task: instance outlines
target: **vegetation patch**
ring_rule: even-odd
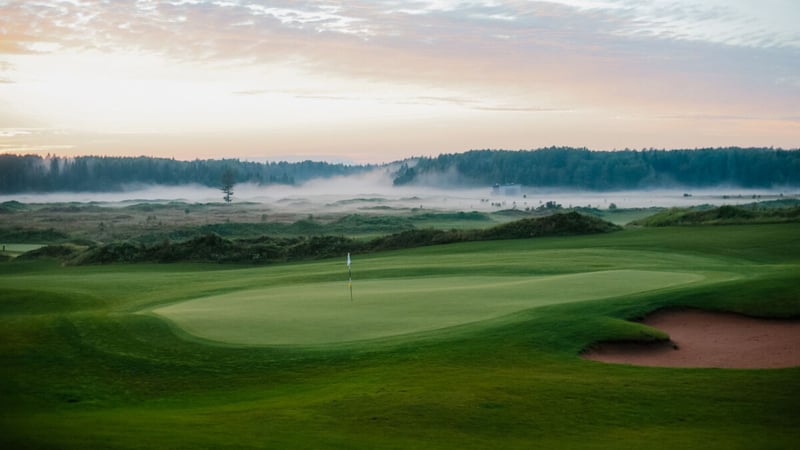
[[[483,239],[514,239],[547,236],[556,236],[603,233],[619,230],[618,226],[595,217],[574,212],[549,215],[541,218],[533,218],[523,219],[494,227],[483,231],[475,232]]]
[[[70,237],[65,233],[51,228],[43,229],[39,228],[17,227],[0,227],[0,242],[27,243],[32,244],[51,243],[55,243],[67,241]]]
[[[662,226],[689,225],[721,225],[755,223],[796,222],[800,220],[800,207],[796,206],[786,207],[773,207],[767,208],[754,206],[738,206],[726,205],[714,208],[671,208],[657,213],[651,216],[631,222],[632,225],[649,226],[655,227]]]
[[[572,212],[537,218],[524,219],[483,230],[463,230],[411,229],[365,241],[336,235],[308,235],[289,237],[269,236],[265,235],[252,238],[228,239],[216,233],[197,234],[187,240],[173,241],[169,239],[153,242],[146,240],[117,242],[87,248],[85,252],[78,254],[64,254],[65,262],[72,264],[98,264],[144,262],[203,262],[260,264],[326,258],[349,253],[370,253],[380,251],[462,242],[504,239],[525,239],[535,237],[589,234],[616,231],[619,227],[592,216],[587,216]],[[400,220],[390,217],[374,217],[350,215],[334,223],[331,229],[359,227],[375,231],[384,226],[391,229],[403,224],[413,226],[406,219]],[[246,234],[265,227],[257,224],[220,224],[201,228],[203,230],[215,229],[228,230],[234,229],[236,234]],[[63,249],[44,250],[32,256],[54,256]],[[293,223],[294,228],[312,227],[316,229],[317,225],[313,222]]]
[[[5,214],[20,211],[27,209],[27,205],[17,201],[11,200],[13,201],[8,201],[0,203],[0,214]]]
[[[399,216],[379,216],[371,215],[349,214],[329,224],[325,228],[326,232],[333,234],[341,234],[351,236],[361,234],[380,234],[395,233],[406,230],[413,229],[414,225],[410,218]]]
[[[35,260],[51,258],[58,260],[69,260],[78,256],[82,251],[86,250],[86,247],[78,246],[71,244],[54,244],[56,245],[34,246],[36,248],[31,248],[20,254],[18,258],[20,261],[27,260]]]
[[[481,222],[486,221],[491,221],[491,218],[487,214],[475,211],[467,212],[461,211],[459,212],[424,213],[417,213],[409,218],[413,221],[477,221]]]

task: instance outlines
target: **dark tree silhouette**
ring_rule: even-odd
[[[222,184],[221,190],[225,196],[223,198],[226,203],[230,203],[232,201],[233,191],[233,186],[235,185],[236,175],[234,170],[229,167],[226,167],[222,174],[221,182]]]
[[[374,165],[349,165],[307,161],[292,163],[283,161],[262,163],[233,159],[180,161],[172,159],[144,157],[81,156],[73,158],[54,156],[0,154],[0,193],[71,191],[120,191],[133,184],[147,184],[170,185],[196,184],[217,188],[221,188],[221,177],[226,167],[234,171],[236,183],[252,183],[258,185],[281,184],[301,184],[312,179],[352,175],[374,170]]]
[[[164,158],[89,156],[66,158],[55,156],[0,154],[0,193],[71,191],[118,191],[135,184],[179,185],[192,183],[222,189],[222,175],[229,168],[234,175],[229,190],[236,182],[260,185],[281,184],[296,185],[317,178],[326,178],[359,174],[379,168],[393,173],[395,185],[426,184],[480,186],[487,187],[499,183],[513,183],[533,187],[564,187],[602,191],[660,187],[702,188],[722,185],[755,188],[778,188],[800,186],[800,149],[786,150],[767,148],[718,148],[714,149],[593,151],[583,148],[552,147],[530,151],[477,150],[464,153],[415,158],[385,166],[336,164],[308,161],[290,163],[285,161],[261,163],[234,159],[182,161]]]
[[[681,186],[700,188],[727,185],[754,188],[771,188],[800,185],[800,150],[784,150],[768,148],[740,148],[736,147],[709,149],[659,150],[650,149],[603,152],[563,147],[553,147],[530,151],[478,150],[455,154],[443,154],[433,158],[425,157],[417,158],[412,169],[404,163],[395,174],[394,185],[402,185],[420,182],[431,184],[441,179],[452,180],[467,186],[490,186],[497,183],[512,183],[535,187],[565,187],[593,190],[618,190]]]

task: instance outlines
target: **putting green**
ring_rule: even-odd
[[[2,244],[0,253],[4,253],[14,257],[18,256],[26,252],[38,249],[44,246],[40,244],[15,244]]]
[[[355,282],[353,291],[355,299],[351,302],[346,283],[319,283],[249,290],[195,299],[156,309],[153,312],[172,321],[189,334],[206,339],[234,344],[255,345],[310,345],[364,340],[432,330],[499,317],[516,311],[544,305],[604,298],[663,288],[703,280],[704,276],[690,273],[634,270],[616,270],[552,276],[508,277],[456,277],[398,278]]]

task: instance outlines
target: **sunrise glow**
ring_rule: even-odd
[[[304,158],[359,162],[384,162],[407,157],[482,148],[528,148],[562,145],[607,149],[653,147],[760,146],[797,147],[800,142],[800,7],[795,1],[647,1],[626,6],[622,0],[339,2],[258,2],[246,0],[182,0],[110,2],[87,0],[47,0],[39,1],[0,1],[0,152],[166,156],[181,159],[233,157],[273,159]]]

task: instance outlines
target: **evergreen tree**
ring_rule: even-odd
[[[221,190],[225,196],[223,198],[226,203],[230,203],[232,201],[233,191],[233,187],[235,184],[236,175],[233,169],[226,167],[222,174],[221,182],[222,184]]]

